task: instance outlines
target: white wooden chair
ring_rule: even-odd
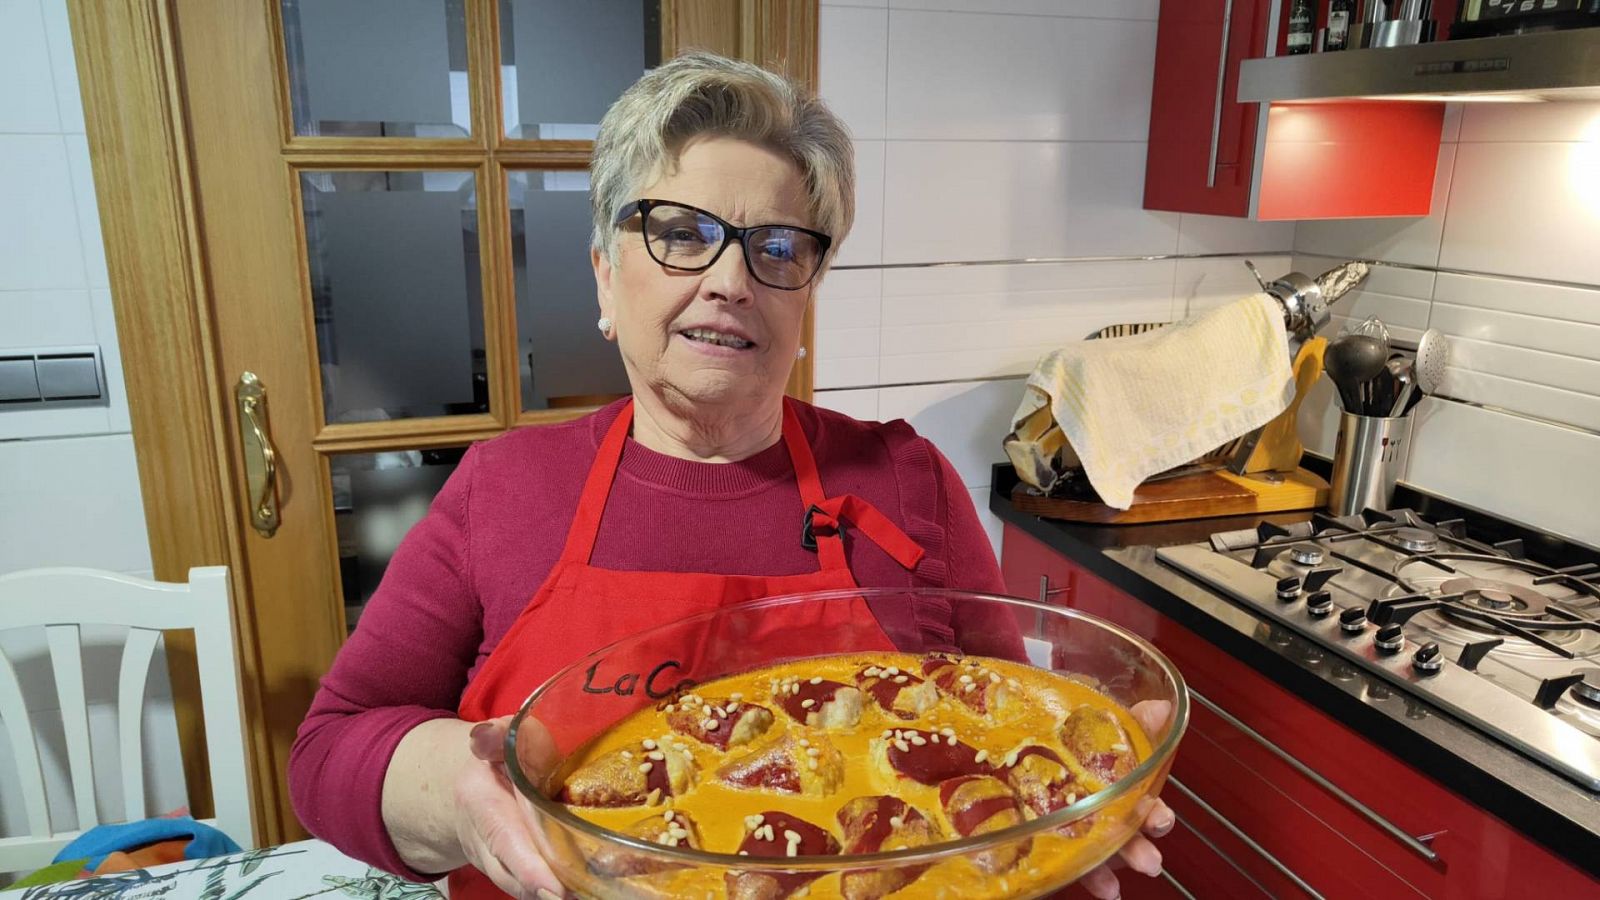
[[[100,624],[128,627],[118,678],[117,725],[123,810],[109,821],[132,821],[147,818],[141,733],[146,682],[157,640],[163,630],[193,630],[202,691],[202,707],[216,817],[206,820],[248,850],[255,847],[232,612],[226,567],[191,568],[187,584],[162,583],[89,569],[39,569],[0,576],[0,630],[44,627],[66,741],[72,795],[79,823],[79,830],[59,831],[52,826],[35,733],[12,661],[0,649],[0,712],[17,768],[29,835],[0,838],[0,873],[26,871],[46,865],[62,847],[101,820],[97,810],[79,626]]]

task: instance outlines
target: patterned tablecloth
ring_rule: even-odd
[[[310,840],[220,857],[187,861],[126,873],[0,893],[0,900],[218,900],[435,900],[445,897],[435,885],[409,883],[346,856],[322,841]]]

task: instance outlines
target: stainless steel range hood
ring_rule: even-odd
[[[1600,100],[1600,27],[1421,44],[1399,47],[1352,50],[1247,60],[1242,65],[1238,97],[1241,102],[1330,100],[1363,98],[1407,100]]]

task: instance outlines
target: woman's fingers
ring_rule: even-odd
[[[1172,830],[1176,820],[1173,812],[1160,798],[1155,798],[1154,808],[1147,814],[1143,824],[1143,830],[1145,834],[1153,838],[1159,838],[1164,836]]]
[[[1154,739],[1172,715],[1173,705],[1171,701],[1160,699],[1141,701],[1133,705],[1129,710],[1148,736]]]
[[[469,733],[472,753],[476,758],[488,762],[502,762],[504,758],[504,749],[506,737],[512,717],[506,716],[481,722],[474,726]]]
[[[1137,835],[1121,848],[1119,855],[1130,868],[1141,874],[1154,877],[1160,874],[1162,865],[1162,857],[1160,852],[1150,840]]]
[[[1101,865],[1092,870],[1078,882],[1090,895],[1100,900],[1117,900],[1120,896],[1120,885],[1116,876],[1107,865]]]

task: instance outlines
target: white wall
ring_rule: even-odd
[[[1356,220],[1299,223],[1295,247],[1297,264],[1314,269],[1327,256],[1375,258],[1395,265],[1377,267],[1361,294],[1338,308],[1346,316],[1380,315],[1395,333],[1412,340],[1428,326],[1448,335],[1453,359],[1440,393],[1465,403],[1434,399],[1419,407],[1406,479],[1421,488],[1600,546],[1600,334],[1600,103],[1543,103],[1539,104],[1460,104],[1447,116],[1432,215],[1424,219]],[[1326,388],[1317,397],[1321,418],[1307,424],[1308,442],[1327,453],[1338,425]]]
[[[98,344],[105,366],[111,403],[104,407],[50,411],[26,411],[0,406],[0,573],[41,566],[80,565],[148,575],[151,566],[106,269],[65,0],[0,0],[0,350]],[[0,647],[14,663],[28,697],[45,700],[30,709],[43,735],[41,750],[57,822],[73,823],[52,680],[42,634],[19,632],[0,638]],[[158,653],[153,666],[145,729],[152,811],[171,809],[185,802],[164,656]],[[102,780],[115,776],[114,691],[121,636],[98,630],[84,637],[96,758]],[[18,797],[9,741],[0,745],[0,797]],[[18,802],[0,802],[0,835],[22,834],[24,824]],[[111,812],[119,801],[114,785],[100,794],[101,809]]]
[[[1171,320],[1244,293],[1254,284],[1238,258],[1207,255],[1250,253],[1268,275],[1287,271],[1294,226],[1148,211],[1141,208],[1158,0],[822,0],[819,40],[821,93],[852,130],[858,155],[857,221],[819,295],[815,354],[817,402],[866,419],[907,419],[953,459],[998,544],[999,523],[986,512],[991,463],[1004,460],[1001,442],[1021,395],[1023,379],[1041,354],[1110,324]],[[1007,263],[1037,257],[1066,262]],[[1087,259],[1150,256],[1163,259]]]

